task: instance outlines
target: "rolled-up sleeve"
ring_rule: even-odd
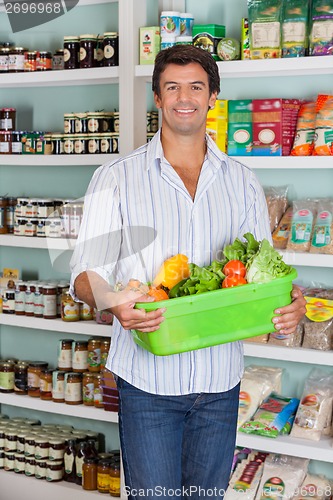
[[[119,190],[110,165],[104,165],[96,170],[88,187],[84,200],[84,208],[82,221],[78,237],[70,264],[71,274],[70,291],[73,297],[77,299],[74,292],[74,283],[77,276],[83,272],[90,270],[95,272],[108,282],[111,274],[115,267],[119,254],[122,236],[121,227],[121,214],[119,196]]]

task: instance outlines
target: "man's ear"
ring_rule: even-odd
[[[213,109],[215,105],[217,98],[217,92],[213,92],[210,97],[209,102],[209,109]]]
[[[154,101],[157,108],[160,109],[161,107],[161,100],[159,96],[155,93],[154,94]]]

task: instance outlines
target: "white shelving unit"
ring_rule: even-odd
[[[333,355],[332,351],[322,351],[311,349],[286,347],[269,344],[263,344],[244,341],[244,352],[245,356],[255,357],[267,359],[281,360],[309,364],[316,364],[320,366],[333,366]]]
[[[0,165],[12,165],[25,167],[30,166],[50,167],[66,165],[67,166],[99,166],[103,164],[114,160],[118,158],[119,154],[89,154],[49,155],[36,155],[32,154],[30,155],[0,155]]]

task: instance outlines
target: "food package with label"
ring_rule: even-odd
[[[287,250],[299,252],[308,252],[310,248],[314,225],[317,214],[317,200],[306,199],[304,200],[297,200],[293,201],[293,213],[290,231],[287,244]]]
[[[228,155],[233,156],[247,156],[252,155],[252,100],[228,100]]]
[[[295,135],[292,149],[290,154],[293,156],[308,156],[312,155],[314,146],[315,125],[316,115],[316,102],[310,101],[301,104],[298,115],[297,120],[296,132]]]
[[[240,59],[240,41],[234,38],[223,38],[218,42],[217,49],[217,54],[219,58],[223,61],[237,60]]]
[[[155,58],[157,54],[160,50],[160,42],[161,44],[160,35],[160,26],[155,26],[151,27],[140,27],[139,52],[139,59],[140,65],[145,65],[154,64]]]
[[[333,51],[333,0],[312,0],[311,9],[312,23],[310,35],[310,39],[309,54],[313,56],[317,56],[332,55]]]
[[[281,26],[282,0],[247,0],[248,10],[250,41],[250,59],[262,59],[281,58]]]
[[[221,151],[225,153],[227,152],[227,140],[228,118],[228,100],[216,100],[214,108],[209,110],[207,114],[206,125],[206,131],[210,136],[214,140]]]
[[[317,96],[316,107],[315,134],[314,139],[314,146],[313,155],[324,156],[333,156],[333,95],[328,95],[320,94]]]
[[[328,254],[333,255],[333,198],[327,198],[325,199],[318,199],[318,206],[317,217],[314,226],[310,249],[310,253],[315,253]]]
[[[282,156],[282,99],[255,99],[252,101],[253,137],[253,147],[252,154],[255,156]]]
[[[299,57],[307,56],[308,42],[308,28],[309,6],[309,0],[289,0],[283,2],[282,17],[282,58]]]
[[[318,369],[313,369],[306,380],[292,430],[290,436],[297,437],[315,441],[319,441],[329,418],[332,414],[333,392],[333,375]]]

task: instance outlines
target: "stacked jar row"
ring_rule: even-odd
[[[106,32],[102,35],[90,34],[83,34],[79,36],[70,35],[64,37],[64,69],[92,68],[99,67],[119,66],[119,51],[118,32]]]
[[[63,53],[63,49],[57,49],[53,55],[51,51],[29,50],[28,48],[17,46],[10,42],[4,42],[0,48],[0,73],[16,73],[21,72],[44,71],[64,69]]]
[[[93,111],[89,112],[64,113],[64,134],[81,134],[104,133],[108,132],[115,133],[119,133],[119,112],[115,111],[114,112],[108,111]]]
[[[106,133],[74,134],[65,134],[59,133],[45,134],[45,145],[44,154],[50,155],[55,154],[119,154],[119,133],[106,132]]]

